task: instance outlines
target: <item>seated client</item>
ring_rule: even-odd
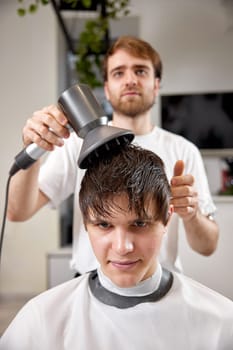
[[[30,300],[20,311],[4,333],[0,341],[0,350],[32,350],[36,349],[47,350],[77,349],[88,350],[134,350],[165,349],[228,350],[233,349],[233,303],[226,298],[183,275],[162,268],[158,260],[161,244],[173,211],[170,201],[171,193],[162,160],[152,152],[133,145],[127,145],[117,153],[90,165],[83,178],[80,193],[80,207],[92,247],[99,263],[99,268],[49,290]]]

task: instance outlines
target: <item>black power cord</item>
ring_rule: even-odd
[[[11,174],[8,178],[6,186],[5,203],[3,215],[3,219],[1,228],[0,243],[0,265],[1,265],[2,247],[3,245],[4,233],[6,221],[6,216],[7,212],[8,202],[9,189],[10,181],[12,177]]]

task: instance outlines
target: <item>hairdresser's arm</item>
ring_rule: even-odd
[[[202,214],[198,205],[198,195],[194,189],[193,185],[194,183],[194,179],[192,175],[183,175],[184,165],[183,161],[178,161],[175,166],[174,171],[174,175],[171,181],[172,198],[171,202],[174,206],[174,210],[183,220],[184,226],[189,244],[193,250],[203,255],[210,255],[216,250],[219,234],[218,226],[213,219]]]
[[[44,193],[40,191],[38,183],[38,177],[40,165],[40,159],[29,168],[30,169],[18,171],[12,178],[10,183],[7,218],[12,221],[23,221],[28,219],[49,201]],[[24,128],[23,129],[23,142],[25,147],[33,142],[48,151],[53,151],[55,146],[62,146],[64,143],[63,138],[69,137],[69,130],[66,128],[67,120],[63,113],[54,105],[52,105],[35,112],[32,117],[28,119]]]
[[[25,170],[21,170],[16,174],[12,177],[10,185],[8,205],[7,216],[8,220],[13,221],[23,221],[28,219],[35,213],[43,206],[48,202],[48,198],[39,190],[38,183],[38,176],[40,161],[36,161],[29,169]]]

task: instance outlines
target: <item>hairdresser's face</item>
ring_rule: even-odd
[[[133,117],[144,114],[146,112],[151,109],[155,101],[155,98],[158,93],[159,83],[158,79],[154,77],[154,69],[151,61],[132,56],[123,50],[118,50],[115,54],[109,57],[107,71],[108,75],[108,79],[105,83],[105,93],[112,106],[115,113],[126,116]]]
[[[85,223],[94,252],[98,260],[105,275],[112,280],[112,282],[121,287],[129,287],[137,285],[139,282],[148,278],[155,272],[157,264],[157,257],[159,253],[162,238],[166,228],[162,223],[152,219],[152,208],[149,206],[146,217],[138,217],[135,213],[128,210],[128,198],[124,194],[113,199],[122,210],[117,209],[111,217],[96,217],[92,215],[89,222]]]

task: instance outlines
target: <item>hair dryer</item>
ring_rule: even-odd
[[[87,168],[91,164],[99,157],[103,157],[114,149],[121,147],[133,141],[134,135],[130,130],[123,129],[107,125],[108,123],[108,119],[88,85],[82,84],[77,84],[68,89],[63,92],[58,100],[58,105],[67,117],[69,124],[79,137],[84,139],[78,161],[78,166],[83,169]],[[16,155],[14,163],[10,170],[10,175],[12,176],[21,169],[27,169],[47,151],[32,143]]]

